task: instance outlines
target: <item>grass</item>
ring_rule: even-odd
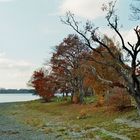
[[[90,99],[86,99],[90,102],[87,105],[87,103],[83,105],[75,104],[69,104],[71,103],[64,100],[56,99],[55,98],[54,102],[46,103],[42,103],[42,101],[40,100],[33,101],[17,104],[19,105],[14,105],[12,109],[11,108],[7,111],[7,115],[11,115],[12,116],[22,123],[29,125],[35,128],[35,129],[39,129],[45,133],[47,134],[52,133],[56,135],[57,137],[61,137],[64,139],[77,139],[78,137],[81,139],[87,138],[92,139],[98,137],[99,137],[103,140],[111,140],[116,139],[114,140],[118,139],[104,133],[99,129],[93,131],[93,129],[99,128],[103,128],[108,131],[119,134],[120,135],[124,135],[132,139],[132,140],[136,140],[140,139],[140,129],[138,128],[132,128],[127,125],[123,124],[118,124],[113,121],[117,118],[125,118],[133,120],[140,120],[137,116],[136,114],[136,110],[135,109],[127,110],[123,112],[114,111],[111,107],[95,107],[94,103],[92,103]]]

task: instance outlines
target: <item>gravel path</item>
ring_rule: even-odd
[[[114,120],[116,121],[114,122],[127,125],[130,127],[136,128],[140,128],[140,121],[136,120],[136,121],[129,120],[124,118],[119,118]]]

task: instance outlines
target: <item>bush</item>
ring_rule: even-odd
[[[121,110],[122,110],[127,107],[130,106],[131,106],[131,99],[129,95],[128,95],[124,89],[120,88],[114,88],[113,90],[113,94],[109,94],[108,98],[107,96],[106,104],[109,106],[113,106],[118,109]]]
[[[77,116],[77,119],[86,119],[88,117],[88,113],[87,110],[83,109],[79,112],[79,116]]]

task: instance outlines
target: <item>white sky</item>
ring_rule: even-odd
[[[102,3],[109,1],[107,0],[0,0],[0,87],[9,88],[26,88],[26,84],[30,78],[34,70],[42,66],[44,62],[50,58],[53,50],[53,47],[62,41],[68,34],[74,32],[70,28],[60,22],[60,16],[63,16],[66,11],[71,11],[82,20],[88,19],[93,20],[96,25],[102,27],[105,32],[110,32],[106,27],[106,23],[104,18],[104,14],[101,10]],[[118,0],[118,5],[117,3],[118,11],[120,17],[120,21],[123,25],[122,32],[128,40],[134,41],[133,29],[138,23],[129,20],[129,5],[131,0],[124,0],[122,1]],[[112,35],[112,33],[109,34]]]

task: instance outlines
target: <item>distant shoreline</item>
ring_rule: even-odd
[[[32,94],[30,93],[35,94],[36,93],[34,89],[0,89],[0,94]]]
[[[32,92],[25,92],[27,93],[19,92],[15,92],[17,93],[13,92],[15,93],[11,92],[7,92],[3,93],[0,92],[0,94],[36,94]]]

